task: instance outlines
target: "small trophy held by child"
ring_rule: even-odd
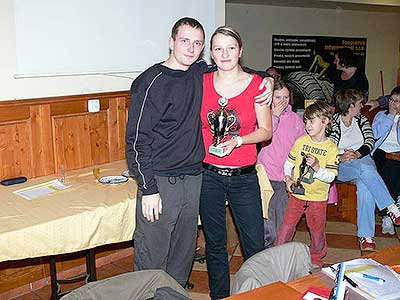
[[[303,156],[302,161],[299,167],[299,176],[295,183],[294,182],[291,186],[291,190],[293,194],[304,195],[305,195],[305,190],[302,184],[302,182],[306,173],[307,164],[306,159],[306,154],[303,152],[301,152],[302,158]]]

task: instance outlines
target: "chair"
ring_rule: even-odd
[[[146,270],[142,271],[131,272],[104,279],[99,281],[91,282],[73,291],[61,298],[61,300],[108,300],[112,299],[125,300],[134,300],[138,299],[142,300],[151,299],[176,300],[181,300],[190,299],[190,297],[179,283],[168,274],[162,270]]]
[[[277,281],[288,282],[304,276],[308,275],[312,265],[308,246],[302,243],[296,242],[291,242],[271,248],[266,249],[254,255],[246,261],[244,263],[235,275],[231,294],[233,295],[257,288]]]

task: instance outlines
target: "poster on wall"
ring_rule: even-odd
[[[285,79],[289,81],[294,89],[301,89],[297,91],[303,99],[300,100],[311,99],[330,100],[333,92],[333,82],[337,72],[334,64],[333,64],[335,52],[341,48],[350,48],[356,56],[359,69],[365,69],[367,39],[363,38],[312,36],[288,35],[272,35],[272,65],[278,68],[282,73]]]

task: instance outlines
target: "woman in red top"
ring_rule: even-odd
[[[226,244],[225,201],[229,202],[238,231],[245,260],[263,249],[263,224],[260,191],[255,166],[257,156],[256,143],[270,139],[272,135],[271,115],[269,106],[254,103],[254,96],[259,93],[258,88],[262,80],[259,76],[246,73],[242,70],[239,61],[243,51],[240,35],[230,27],[223,26],[218,28],[211,37],[211,55],[217,66],[217,71],[205,74],[203,84],[203,99],[201,115],[203,139],[207,153],[203,165],[205,169],[202,186],[200,206],[200,213],[206,240],[206,258],[209,277],[210,295],[211,299],[220,299],[229,296],[229,266]]]

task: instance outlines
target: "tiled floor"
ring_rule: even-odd
[[[326,229],[328,246],[328,253],[325,259],[325,263],[334,263],[339,261],[348,260],[360,256],[360,252],[358,242],[356,235],[356,226],[333,218],[328,221]],[[194,284],[194,288],[188,291],[194,300],[208,300],[208,279],[206,265],[195,262],[191,276],[189,281]],[[129,256],[101,267],[97,269],[97,275],[98,279],[106,278],[123,273],[133,271],[133,256]],[[45,287],[27,294],[14,298],[14,300],[36,300],[49,299],[51,293],[49,285]],[[381,226],[377,224],[376,232],[377,250],[399,242],[395,236],[381,235]],[[239,246],[230,257],[230,267],[231,277],[238,270],[243,262]],[[309,243],[309,235],[303,220],[299,225],[294,240]],[[63,285],[63,289],[69,289],[83,284],[81,282],[73,285]],[[199,245],[205,245],[201,235],[199,241]]]

